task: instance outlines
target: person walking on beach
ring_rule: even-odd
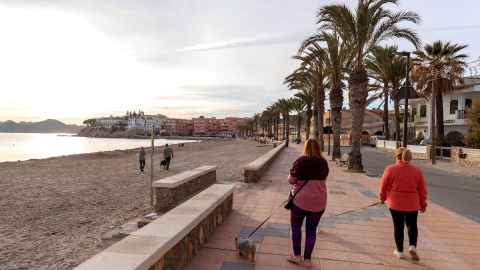
[[[327,198],[326,179],[329,172],[328,164],[322,155],[320,143],[315,139],[308,139],[305,144],[302,156],[295,161],[289,175],[288,180],[291,185],[294,185],[292,189],[292,194],[298,193],[294,199],[291,211],[291,222],[293,250],[295,252],[287,257],[288,261],[296,263],[303,263],[306,268],[312,267],[311,256],[316,240],[316,229],[321,217],[326,209]],[[302,227],[304,218],[306,218],[306,234],[305,245],[303,261],[301,255]],[[305,184],[303,188],[300,187]]]
[[[145,162],[145,152],[143,147],[141,147],[138,153],[139,160],[140,166],[140,171],[144,172]]]
[[[163,157],[166,161],[166,170],[169,170],[170,160],[174,157],[172,148],[168,147],[168,144],[165,144],[165,147]]]
[[[412,154],[410,150],[403,147],[397,149],[395,154],[396,164],[387,167],[383,174],[380,182],[379,193],[380,200],[383,205],[387,199],[387,205],[390,210],[394,226],[394,236],[396,247],[394,254],[400,259],[406,258],[403,252],[404,232],[404,226],[407,226],[409,241],[409,251],[413,261],[419,261],[419,257],[416,249],[418,234],[417,224],[418,210],[422,213],[426,212],[427,202],[427,193],[426,184],[421,169],[410,164],[412,158]]]

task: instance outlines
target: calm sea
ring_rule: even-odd
[[[57,134],[35,133],[0,133],[0,162],[24,160],[44,158],[66,155],[97,152],[102,151],[122,150],[143,147],[151,147],[151,140],[147,139],[102,138],[89,138],[72,136],[75,134]],[[160,146],[166,143],[174,144],[188,142],[195,142],[195,140],[182,140],[160,139],[155,139],[154,146]]]

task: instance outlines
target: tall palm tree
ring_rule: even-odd
[[[331,113],[333,132],[333,145],[332,160],[334,160],[341,157],[340,148],[341,121],[342,117],[343,97],[343,90],[346,86],[343,82],[347,73],[351,69],[352,63],[351,45],[340,38],[336,32],[330,33],[323,31],[322,32],[308,39],[302,44],[302,48],[309,45],[321,43],[325,43],[326,47],[320,48],[325,54],[324,60],[326,69],[329,70],[328,75],[328,83],[330,87],[329,98]]]
[[[401,137],[402,139],[401,132],[400,123],[402,118],[400,112],[400,107],[399,100],[394,97],[398,94],[398,90],[401,84],[401,80],[405,79],[406,73],[405,74],[406,66],[406,61],[404,57],[399,56],[395,56],[392,61],[387,72],[387,77],[391,87],[390,93],[390,97],[393,101],[394,105],[394,113],[395,135],[395,140],[399,141]]]
[[[325,90],[326,86],[325,83],[328,72],[328,70],[325,66],[325,54],[321,47],[314,43],[312,43],[307,46],[302,46],[299,51],[299,55],[292,57],[293,58],[302,61],[301,66],[290,76],[285,81],[290,83],[293,75],[293,80],[305,81],[302,83],[313,89],[314,95],[313,111],[314,123],[314,137],[319,140],[322,146],[324,145],[323,138],[323,117],[325,110]],[[289,89],[302,89],[302,87],[295,85],[290,85]]]
[[[417,24],[421,21],[418,13],[405,11],[397,12],[393,12],[383,7],[388,3],[397,4],[398,0],[358,0],[358,5],[353,11],[345,5],[326,5],[321,7],[317,13],[319,29],[325,31],[337,31],[342,39],[352,44],[352,50],[354,54],[354,66],[349,75],[348,82],[349,104],[352,115],[351,121],[353,141],[348,170],[356,172],[363,172],[362,156],[360,150],[361,139],[364,116],[368,94],[368,76],[364,64],[366,55],[371,52],[373,48],[382,42],[389,39],[398,38],[406,39],[417,47],[420,43],[416,33],[409,29],[400,27],[398,23],[405,22],[412,22]]]
[[[306,121],[305,127],[306,125],[306,140],[309,140],[311,122],[312,112],[312,105],[314,101],[314,97],[315,93],[314,94],[315,89],[313,88],[310,88],[306,89],[302,89],[298,92],[293,95],[305,103],[306,113],[306,118],[305,123]]]
[[[290,112],[292,109],[292,105],[290,99],[287,99],[283,98],[278,100],[279,109],[280,109],[283,119],[283,127],[284,133],[283,135],[287,137],[285,138],[289,138],[289,130],[290,124],[289,126],[290,118]]]
[[[258,140],[259,125],[259,121],[260,115],[259,113],[256,113],[253,115],[254,127],[255,132],[254,132],[256,140]]]
[[[462,75],[468,66],[465,61],[468,56],[459,52],[469,46],[467,45],[452,44],[450,41],[444,43],[439,40],[431,44],[426,44],[422,50],[418,50],[413,53],[417,56],[413,60],[414,66],[412,73],[412,81],[416,83],[419,89],[425,89],[424,93],[427,95],[432,93],[432,87],[434,83],[436,87],[435,91],[436,115],[437,139],[440,143],[443,141],[444,133],[443,106],[443,94],[447,94],[451,93],[456,85],[464,83]]]
[[[367,56],[366,67],[370,77],[380,84],[382,88],[381,98],[383,98],[383,104],[384,108],[383,111],[384,130],[383,135],[386,136],[387,140],[389,139],[389,127],[388,110],[390,87],[389,73],[392,68],[392,63],[395,56],[393,54],[398,50],[398,46],[394,45],[395,46],[387,46],[383,47],[379,46],[374,47],[371,54]]]
[[[297,144],[301,143],[300,142],[301,136],[301,128],[302,114],[305,108],[305,103],[301,100],[297,98],[292,98],[291,101],[293,110],[295,110],[297,114],[293,117],[296,119],[297,123]]]

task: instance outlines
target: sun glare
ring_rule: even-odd
[[[18,113],[31,116],[41,114],[59,118],[59,112],[75,116],[95,108],[96,111],[111,110],[116,107],[129,108],[128,104],[135,100],[135,96],[128,98],[128,93],[134,93],[148,82],[145,75],[148,71],[132,63],[119,45],[110,40],[99,31],[80,17],[72,14],[45,10],[32,10],[0,9],[0,31],[3,36],[0,45],[0,64],[2,97],[0,101],[0,115],[7,115],[17,108],[22,108]],[[115,96],[123,95],[125,98],[117,100],[112,105]],[[22,104],[32,104],[36,106],[22,106]]]

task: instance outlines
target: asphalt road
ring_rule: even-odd
[[[432,162],[429,160],[414,159],[411,163],[421,168],[427,185],[428,195],[428,200],[469,218],[480,223],[480,179],[459,173],[449,172],[427,166]],[[362,150],[362,161],[365,170],[377,175],[379,181],[387,165],[395,164],[394,153],[379,151],[372,147],[364,147]],[[341,147],[342,154],[350,151],[351,147]],[[441,164],[437,161],[437,165]]]

